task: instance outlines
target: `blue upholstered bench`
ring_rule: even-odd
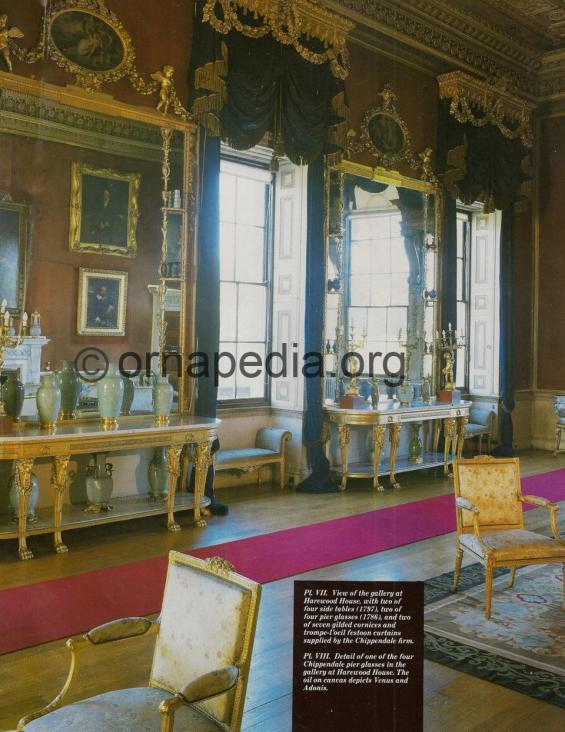
[[[226,471],[231,471],[235,473],[246,472],[257,470],[260,484],[260,468],[267,465],[274,465],[278,466],[280,488],[284,488],[286,481],[285,450],[286,443],[291,439],[291,433],[283,429],[271,428],[262,428],[256,433],[255,447],[249,448],[241,448],[226,450],[221,450],[216,454],[215,465],[215,472]]]
[[[469,414],[469,420],[465,430],[465,439],[477,438],[479,455],[482,453],[482,440],[485,435],[487,438],[487,452],[490,453],[491,449],[491,442],[494,413],[489,407],[481,407],[471,406]]]

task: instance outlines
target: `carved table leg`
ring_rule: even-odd
[[[379,474],[378,474],[381,458],[386,428],[384,425],[374,425],[373,430],[374,458],[373,456],[373,481],[372,486],[373,490],[384,491],[384,487],[379,482]]]
[[[435,453],[438,453],[441,422],[441,421],[437,419],[433,421],[433,434],[432,451]]]
[[[211,463],[211,442],[198,443],[195,447],[194,456],[195,482],[194,485],[194,522],[197,527],[204,527],[208,524],[205,519],[201,517],[200,503],[204,495],[206,479],[208,470]]]
[[[180,525],[175,522],[174,512],[176,488],[178,479],[180,475],[180,460],[183,446],[173,445],[167,448],[167,468],[169,479],[168,484],[167,507],[167,527],[169,531],[175,532],[180,530]]]
[[[451,447],[456,438],[456,420],[452,418],[444,419],[444,475],[449,476],[449,456],[451,451]]]
[[[390,446],[391,444],[390,455],[390,478],[391,484],[394,489],[400,489],[400,485],[397,481],[395,475],[395,468],[397,452],[400,440],[401,423],[394,423],[389,426]]]
[[[350,440],[350,427],[346,424],[338,424],[338,439],[341,451],[342,475],[341,483],[339,489],[340,491],[346,490],[348,473],[348,447]]]
[[[33,464],[33,459],[27,458],[16,461],[14,467],[15,484],[18,497],[18,551],[20,560],[28,560],[33,558],[33,553],[27,546],[27,520],[28,498],[31,492],[32,486],[31,476]]]
[[[64,553],[68,551],[67,546],[63,543],[61,531],[62,529],[62,510],[65,490],[67,486],[67,472],[69,460],[69,456],[58,456],[54,458],[51,473],[51,482],[54,492],[54,548],[57,553]]]
[[[461,459],[463,451],[466,430],[466,426],[468,422],[468,416],[462,416],[457,418],[457,449],[456,454],[458,459]]]

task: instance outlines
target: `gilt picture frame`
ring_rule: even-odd
[[[125,336],[128,273],[120,271],[85,268],[80,268],[79,273],[78,305],[77,312],[77,329],[78,335],[102,336]]]
[[[135,52],[131,38],[116,15],[107,8],[102,0],[55,0],[49,14],[49,53],[56,63],[67,71],[76,74],[78,83],[82,86],[95,90],[103,83],[117,81],[129,72],[134,62]]]
[[[141,174],[116,171],[108,168],[98,168],[87,164],[74,162],[71,168],[70,236],[69,246],[72,251],[91,252],[128,257],[134,257],[137,253],[137,227],[139,214],[138,201],[141,178]]]

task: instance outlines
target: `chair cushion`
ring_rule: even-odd
[[[561,560],[565,562],[565,542],[555,540],[536,533],[520,529],[511,529],[513,530],[487,531],[481,533],[482,541],[488,548],[493,550],[495,560],[500,561],[525,559],[523,560],[536,559]],[[459,539],[462,545],[479,556],[484,557],[485,553],[474,534],[460,534]]]
[[[468,423],[465,428],[466,435],[472,435],[482,433],[486,433],[490,432],[490,429],[484,425],[472,423]]]
[[[47,715],[31,722],[23,728],[28,732],[60,732],[64,730],[86,732],[150,732],[160,732],[163,716],[159,711],[159,704],[172,695],[160,689],[146,687],[119,690],[105,693],[77,703],[62,707]],[[174,728],[176,732],[217,732],[225,729],[222,725],[211,720],[194,708],[184,705],[176,711]]]
[[[272,457],[278,455],[274,451],[261,448],[239,448],[241,449],[223,450],[217,453],[216,465],[238,461],[249,461],[258,458]]]

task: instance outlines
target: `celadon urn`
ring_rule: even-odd
[[[173,401],[173,388],[169,381],[168,375],[155,376],[152,393],[153,411],[157,422],[163,424],[167,422],[171,412]]]
[[[55,425],[59,415],[61,407],[61,391],[57,375],[52,372],[41,375],[41,383],[36,393],[36,401],[40,424],[42,428],[51,428]]]
[[[60,419],[74,419],[76,415],[76,410],[80,396],[82,383],[72,361],[68,360],[61,361],[61,368],[58,374],[59,382],[61,390],[61,406]]]
[[[97,384],[98,411],[104,428],[116,428],[122,407],[124,392],[124,382],[122,377],[116,364],[110,364],[107,373]]]

